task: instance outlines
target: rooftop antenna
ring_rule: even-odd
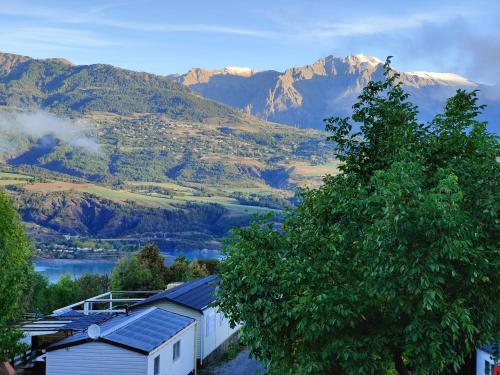
[[[91,324],[88,328],[87,333],[90,339],[94,340],[98,339],[101,335],[101,327],[95,324]]]

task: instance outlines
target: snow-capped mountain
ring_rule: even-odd
[[[309,128],[324,129],[324,117],[349,114],[357,96],[368,81],[381,79],[383,75],[383,61],[375,57],[361,54],[344,57],[328,56],[320,59],[312,64],[298,67],[292,67],[281,72],[271,70],[257,71],[247,68],[228,67],[220,70],[211,70],[200,68],[193,68],[185,74],[170,77],[196,91],[203,96],[229,105],[271,121]],[[458,88],[469,89],[480,89],[481,100],[489,106],[485,113],[490,120],[500,118],[498,87],[481,85],[454,73],[442,73],[414,71],[410,72],[400,72],[403,83],[412,96],[412,100],[419,105],[421,118],[427,121],[442,109],[446,98],[454,94]]]

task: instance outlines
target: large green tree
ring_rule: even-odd
[[[26,294],[28,290],[28,275],[31,269],[30,258],[32,254],[30,246],[24,232],[24,229],[16,212],[5,192],[0,189],[0,362],[9,359],[19,349],[18,340],[22,336],[20,332],[14,328],[12,324],[18,319],[22,313],[25,306]]]
[[[189,261],[185,256],[181,255],[176,258],[173,264],[169,266],[165,265],[165,260],[157,246],[152,244],[146,246],[137,253],[125,258],[122,258],[114,268],[111,277],[111,285],[113,290],[158,290],[165,289],[170,282],[180,282],[202,277],[210,274],[206,264],[210,265],[214,270],[218,263],[216,262],[203,262],[196,260]]]
[[[477,119],[483,107],[477,105],[476,92],[458,91],[447,103],[443,113],[426,126],[417,120],[418,110],[410,101],[387,61],[384,82],[370,82],[362,92],[350,118],[327,118],[327,129],[336,145],[342,165],[339,175],[325,177],[323,185],[318,189],[306,190],[300,193],[301,203],[288,214],[281,228],[262,222],[234,231],[226,247],[226,259],[221,266],[221,286],[218,292],[219,307],[235,322],[244,322],[243,337],[252,354],[269,366],[272,374],[364,374],[368,373],[433,374],[456,372],[469,360],[476,346],[500,339],[500,312],[498,308],[500,252],[499,243],[499,147],[496,138],[486,132],[486,124]]]
[[[154,276],[149,268],[145,267],[138,259],[137,255],[135,254],[130,256],[121,258],[113,269],[111,276],[111,290],[150,290],[161,289],[165,286],[163,279]]]

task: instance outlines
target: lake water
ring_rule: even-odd
[[[68,273],[72,278],[77,278],[87,273],[96,274],[110,274],[117,261],[104,261],[82,260],[35,259],[35,271],[44,274],[48,278],[51,283],[57,282],[60,277]],[[176,257],[182,254],[189,259],[220,259],[220,253],[215,250],[189,250],[180,252],[162,252],[166,263],[170,264],[174,261]]]

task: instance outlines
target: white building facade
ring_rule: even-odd
[[[215,299],[214,293],[218,278],[213,275],[205,278],[185,283],[146,299],[131,308],[138,310],[153,306],[178,314],[189,317],[197,321],[197,335],[196,339],[197,347],[197,358],[202,362],[235,335],[242,326],[236,326],[231,328],[229,321],[216,307],[211,306]]]
[[[500,375],[500,361],[497,357],[495,359],[494,346],[484,347],[476,349],[476,375]],[[497,348],[497,356],[500,351],[500,343]]]
[[[186,375],[195,371],[197,346],[195,341],[197,324],[195,320],[184,317],[156,308],[151,308],[130,315],[130,319],[122,317],[110,320],[102,325],[102,335],[92,339],[87,332],[72,336],[49,347],[46,356],[46,375],[53,375],[140,375]],[[113,320],[118,320],[115,326]]]

